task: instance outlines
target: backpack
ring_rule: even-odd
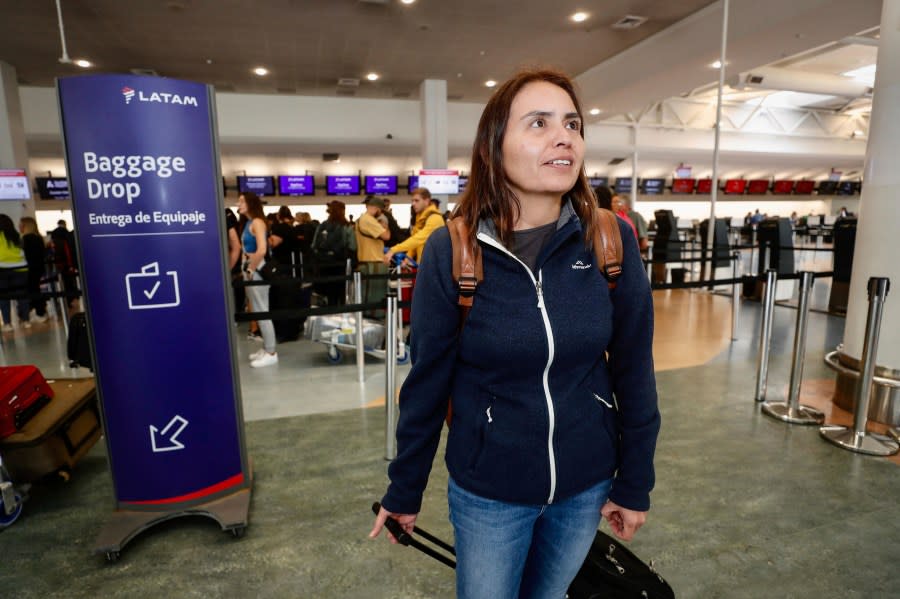
[[[461,309],[461,329],[472,303],[478,283],[483,280],[483,272],[481,250],[477,243],[473,244],[467,227],[460,216],[446,222],[450,235],[453,258],[453,277],[457,284],[459,294],[458,303]],[[615,214],[608,209],[598,208],[593,213],[595,235],[593,239],[593,247],[599,270],[607,280],[609,289],[613,290],[622,271],[623,249],[621,235]]]
[[[341,259],[345,257],[350,249],[348,239],[352,234],[352,230],[348,236],[349,227],[329,221],[325,221],[319,227],[315,236],[313,247],[314,252],[318,255],[323,256],[333,256]]]

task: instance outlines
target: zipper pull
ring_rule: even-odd
[[[537,299],[537,306],[540,310],[544,308],[544,302],[542,288],[542,283],[539,279],[536,283]]]

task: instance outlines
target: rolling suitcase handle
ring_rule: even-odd
[[[452,568],[456,569],[456,562],[452,559],[419,541],[403,529],[398,521],[388,516],[385,522],[385,526],[401,545],[413,547],[440,562]],[[455,549],[447,543],[414,525],[414,532],[434,544],[451,554],[455,556]],[[373,513],[377,515],[381,508],[380,502],[374,502],[372,506]]]

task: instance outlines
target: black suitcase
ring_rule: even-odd
[[[84,312],[80,312],[73,315],[69,322],[69,329],[67,343],[67,356],[70,362],[70,367],[84,367],[93,370],[86,316]]]
[[[284,310],[296,310],[309,308],[312,294],[312,284],[302,284],[299,279],[282,279],[270,287],[269,300],[269,311]],[[278,343],[296,341],[300,337],[306,317],[299,318],[277,319],[272,321]]]
[[[674,590],[653,567],[652,562],[649,566],[619,542],[602,532],[597,531],[593,544],[584,563],[567,591],[566,599],[675,599]],[[402,529],[396,520],[388,518],[385,525],[400,544],[413,547],[452,568],[457,567],[453,559],[422,543]],[[415,526],[414,532],[455,557],[454,547]],[[380,504],[376,502],[371,508],[376,515],[380,509]]]

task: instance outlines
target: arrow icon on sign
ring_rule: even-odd
[[[159,452],[172,451],[182,449],[186,446],[177,440],[178,435],[185,429],[189,422],[179,415],[175,415],[161,431],[151,424],[149,427],[150,431],[152,451]],[[169,446],[158,446],[157,441],[157,434],[163,440],[168,435]],[[175,430],[170,435],[169,433],[174,428]]]

